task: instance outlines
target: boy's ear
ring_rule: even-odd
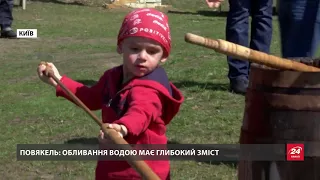
[[[167,58],[163,58],[159,61],[162,63],[166,62],[167,60]]]

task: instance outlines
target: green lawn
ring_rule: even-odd
[[[61,98],[56,98],[54,89],[39,81],[36,72],[37,64],[41,61],[53,61],[62,74],[66,74],[74,79],[87,83],[94,83],[105,70],[121,63],[121,58],[116,52],[116,38],[125,10],[108,10],[98,7],[79,6],[54,3],[33,2],[27,5],[25,12],[20,8],[14,8],[14,28],[27,28],[38,29],[38,39],[0,40],[0,69],[1,75],[0,104],[1,118],[0,123],[1,129],[0,142],[0,179],[24,180],[35,179],[47,179],[79,180],[94,179],[95,161],[76,162],[52,161],[32,161],[20,162],[16,161],[16,144],[23,143],[55,143],[62,144],[76,141],[91,142],[97,137],[99,128],[84,111]],[[172,53],[170,59],[164,66],[170,78],[184,93],[185,101],[178,116],[169,125],[167,134],[170,140],[179,143],[201,143],[205,144],[220,143],[238,143],[244,107],[244,97],[227,92],[228,80],[226,76],[228,71],[225,55],[197,46],[185,43],[184,34],[189,32],[208,37],[224,39],[224,30],[226,21],[225,12],[218,14],[206,8],[204,1],[180,0],[166,1],[176,9],[168,13],[172,32]],[[172,179],[177,180],[201,179],[212,180],[235,180],[235,166],[215,162],[209,163],[189,161],[173,161],[172,166]],[[274,36],[271,50],[273,54],[279,55],[280,47],[277,19],[275,15],[274,22]],[[228,7],[224,3],[223,11]]]

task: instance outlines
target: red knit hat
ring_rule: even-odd
[[[171,49],[171,42],[170,29],[168,23],[168,17],[163,13],[155,9],[149,8],[140,8],[133,11],[127,15],[124,19],[118,35],[117,50],[120,54],[122,52],[121,48],[121,44],[124,39],[128,37],[144,37],[149,38],[156,41],[161,44],[164,50],[164,57],[168,57]]]

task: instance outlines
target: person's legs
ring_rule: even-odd
[[[292,33],[292,17],[289,17],[290,15],[291,14],[289,9],[291,9],[291,3],[285,3],[285,2],[281,0],[277,0],[279,1],[278,14],[278,18],[280,34],[281,46],[281,52],[283,57],[291,53],[288,52],[290,46],[289,42],[291,33]],[[284,8],[284,4],[288,5]]]
[[[291,57],[313,57],[315,54],[320,41],[320,0],[311,0],[313,1],[305,0],[280,0],[279,5],[279,24],[280,28],[281,40],[282,56],[286,58]]]
[[[1,33],[1,37],[16,37],[16,35],[14,31],[11,28],[12,23],[13,19],[12,12],[13,4],[13,0],[0,0],[0,21]]]
[[[249,20],[250,0],[229,0],[229,7],[230,7],[227,18],[226,31],[226,40],[240,45],[248,47],[249,41],[248,36],[249,24]],[[228,77],[230,81],[230,85],[231,91],[234,91],[236,93],[245,93],[248,84],[247,80],[248,78],[248,74],[249,62],[240,60],[228,56],[227,58],[229,67]]]
[[[273,0],[253,0],[251,4],[251,10],[252,10],[251,14],[252,18],[251,27],[251,35],[250,48],[259,51],[266,53],[270,53],[270,48],[272,37],[272,30],[273,32],[272,25],[272,18],[273,4]]]

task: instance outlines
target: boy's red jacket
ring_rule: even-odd
[[[124,139],[130,144],[167,144],[166,131],[166,126],[173,118],[177,114],[184,99],[182,94],[169,80],[163,68],[159,67],[144,77],[136,78],[127,83],[122,86],[122,78],[123,74],[121,65],[106,71],[104,74],[94,86],[88,87],[65,76],[61,77],[61,82],[81,100],[89,109],[94,110],[102,109],[102,119],[104,123],[116,123],[125,125],[128,130],[128,134]],[[122,180],[131,179],[129,180],[141,179],[140,175],[125,161],[98,161],[96,169],[96,180]],[[145,161],[162,180],[166,180],[170,179],[170,166],[169,161]],[[65,97],[72,102],[72,100],[58,85],[56,89],[56,95]]]

